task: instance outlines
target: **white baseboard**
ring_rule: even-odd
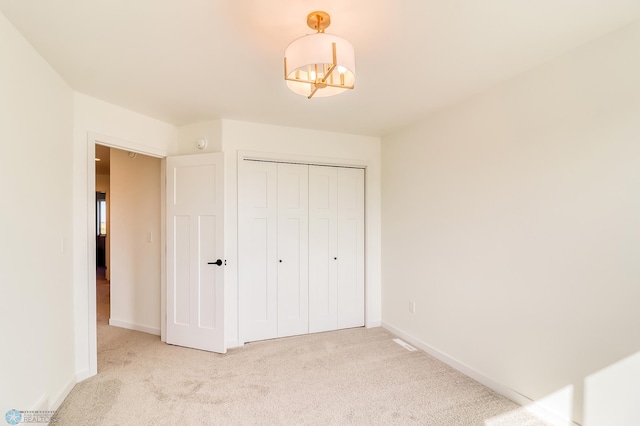
[[[31,410],[32,411],[41,411],[48,410],[49,408],[49,403],[48,396],[44,393],[37,401],[37,402],[32,405]]]
[[[161,332],[159,328],[155,328],[136,324],[133,324],[128,322],[115,319],[109,319],[109,325],[118,327],[147,333],[155,335],[160,336]]]
[[[23,417],[19,423],[22,424],[23,422],[28,423],[34,422],[45,423],[49,423],[50,417],[54,414],[54,410],[51,410],[49,406],[49,398],[47,394],[43,394],[37,399],[38,400],[29,406],[31,407],[27,410],[21,409],[17,409],[22,413]],[[33,418],[29,418],[32,416],[37,416],[37,419]],[[7,422],[9,422],[9,418],[7,418]]]
[[[478,382],[522,406],[526,406],[528,411],[538,416],[544,420],[554,425],[563,426],[581,426],[569,419],[562,418],[557,414],[548,410],[539,404],[534,400],[518,392],[511,388],[488,377],[465,364],[420,340],[404,332],[392,325],[383,321],[381,326],[402,339],[452,367]]]
[[[235,348],[239,347],[238,342],[237,340],[230,340],[226,342],[226,345],[227,349]]]
[[[69,379],[67,384],[61,392],[52,399],[50,404],[48,408],[50,410],[57,410],[76,384],[77,383],[75,375]]]
[[[365,327],[368,328],[374,328],[382,326],[382,322],[380,321],[368,321],[370,322],[366,322]]]
[[[534,402],[527,397],[513,390],[508,387],[496,382],[464,364],[414,337],[404,332],[390,324],[383,322],[381,326],[404,340],[452,367],[513,401],[521,405],[526,405]]]
[[[76,373],[76,383],[78,383],[87,379],[93,376],[94,376],[88,368],[87,370],[86,370]]]

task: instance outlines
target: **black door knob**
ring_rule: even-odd
[[[209,265],[213,265],[214,264],[220,266],[221,266],[223,262],[222,261],[221,259],[217,259],[217,261],[215,262],[208,262]]]

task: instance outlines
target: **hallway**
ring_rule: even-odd
[[[98,329],[101,326],[108,325],[110,314],[110,283],[105,276],[106,268],[102,267],[96,267],[96,312]]]

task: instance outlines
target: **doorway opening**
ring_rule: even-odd
[[[96,194],[96,281],[96,314],[98,324],[108,324],[110,313],[110,284],[107,273],[107,246],[106,241],[108,236],[106,228],[107,208],[106,193],[97,191]]]
[[[108,325],[110,316],[110,307],[111,303],[110,290],[110,216],[110,148],[105,146],[96,144],[95,149],[95,203],[96,208],[95,227],[96,249],[96,320],[97,326]]]
[[[122,260],[130,258],[129,253],[121,253],[120,247],[129,247],[126,243],[122,244],[113,239],[116,234],[111,218],[121,218],[126,222],[132,215],[112,210],[116,205],[128,207],[130,212],[141,213],[145,221],[148,217],[146,208],[131,207],[129,200],[118,200],[110,195],[116,193],[114,186],[114,155],[116,160],[124,154],[124,160],[138,162],[148,156],[158,160],[158,170],[166,154],[164,150],[99,134],[87,132],[87,212],[88,226],[86,235],[88,292],[87,305],[87,324],[86,335],[79,326],[77,336],[81,343],[86,338],[88,360],[88,368],[77,375],[81,380],[98,374],[98,350],[99,330],[96,287],[97,277],[96,243],[97,229],[96,210],[97,206],[95,197],[97,177],[107,171],[99,172],[105,160],[95,153],[103,149],[109,149],[109,188],[106,192],[107,225],[105,248],[105,278],[109,283],[109,304],[107,324],[160,335],[163,330],[158,323],[164,316],[164,306],[158,301],[149,300],[148,294],[154,295],[156,291],[143,288],[133,298],[126,295],[118,299],[117,283],[121,281],[117,275],[118,266]],[[143,234],[144,248],[152,247],[155,252],[152,256],[154,264],[160,265],[165,259],[161,256],[160,243],[165,240],[159,224],[163,217],[164,173],[154,173],[153,184],[146,187],[146,194],[157,194],[157,200],[153,204],[153,222],[158,224],[155,230],[148,230]],[[153,276],[152,281],[160,281],[160,288],[164,289],[164,277],[161,266],[152,268],[154,273],[149,274],[139,269],[140,263],[134,262],[129,269],[138,270],[138,274],[133,281],[137,283],[145,281],[152,275],[160,274],[160,280]],[[135,315],[141,314],[146,318],[128,320],[116,310],[119,306],[124,308],[120,310]],[[128,189],[131,183],[142,184],[137,176],[122,179],[121,186]],[[146,168],[134,166],[133,171],[139,171],[144,177]],[[136,306],[129,306],[126,300],[136,300]],[[140,243],[140,233],[136,231],[135,239]],[[120,259],[111,259],[112,255],[121,254]],[[135,258],[142,251],[134,248]],[[151,304],[150,316],[145,301]],[[126,229],[122,235],[132,235]],[[132,288],[124,283],[120,288]],[[160,311],[160,315],[154,315],[156,309]],[[143,321],[151,316],[153,321]],[[109,249],[112,242],[114,250]],[[109,330],[108,325],[102,329]],[[142,309],[136,309],[142,304]],[[95,162],[96,157],[101,159]]]
[[[95,290],[96,366],[100,360],[100,353],[107,341],[120,334],[114,334],[114,327],[160,335],[161,301],[161,243],[161,159],[95,143],[94,223],[95,253]]]

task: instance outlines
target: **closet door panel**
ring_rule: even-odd
[[[240,295],[240,337],[245,342],[274,338],[278,336],[277,261],[277,165],[273,163],[245,161],[240,164],[239,177],[239,268],[238,275]]]
[[[337,168],[333,167],[309,166],[309,332],[319,332],[337,329],[337,200]]]
[[[343,328],[364,326],[364,200],[364,169],[338,168],[337,173],[337,259],[337,309],[338,313],[337,328]]]
[[[278,219],[277,245],[278,249],[278,337],[305,334],[309,333],[308,320],[309,313],[308,306],[308,248],[309,244],[308,235],[308,165],[278,164],[278,207],[277,211]]]

